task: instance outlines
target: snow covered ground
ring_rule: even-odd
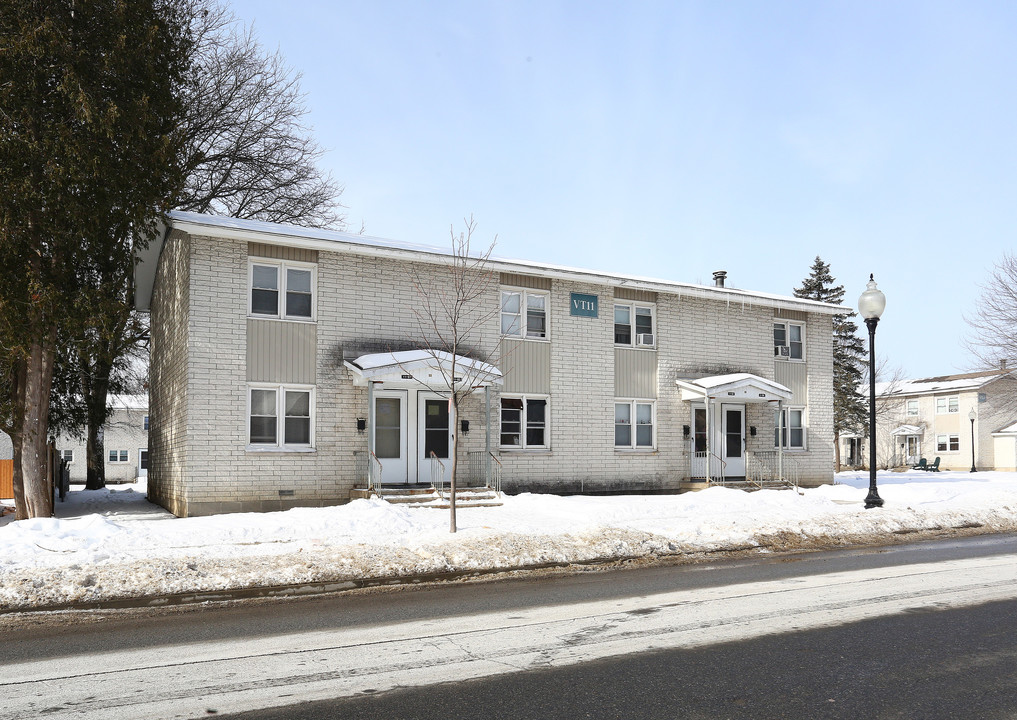
[[[584,497],[525,494],[506,497],[503,507],[459,509],[457,535],[448,534],[448,511],[388,504],[379,500],[361,500],[331,508],[179,519],[145,500],[144,483],[87,492],[77,485],[57,509],[59,517],[13,522],[13,516],[0,517],[0,609],[28,608],[73,602],[261,586],[421,575],[440,572],[516,568],[544,563],[597,561],[615,558],[691,554],[743,548],[778,549],[853,542],[878,542],[894,534],[950,528],[979,527],[986,531],[1017,531],[1017,473],[880,472],[878,481],[885,508],[865,511],[862,505],[868,482],[867,472],[839,473],[836,485],[795,492],[770,490],[751,493],[721,487],[679,495]]]

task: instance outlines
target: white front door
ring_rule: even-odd
[[[725,477],[744,477],[746,473],[745,455],[744,451],[745,445],[745,405],[721,404],[721,429],[722,441],[720,445],[725,466],[724,471]]]
[[[381,484],[404,484],[408,482],[408,465],[407,390],[399,391],[375,391],[374,396],[375,409],[374,424],[374,443],[375,453],[381,465]]]
[[[918,463],[920,459],[921,450],[919,437],[914,435],[910,436],[906,436],[906,454],[905,463],[909,465],[914,465]]]
[[[139,448],[138,453],[139,462],[138,469],[138,478],[147,478],[148,464],[148,450],[145,448]]]
[[[417,397],[418,414],[417,429],[417,473],[416,482],[421,483],[430,483],[442,479],[446,484],[449,480],[452,437],[450,430],[449,400],[434,393],[420,391]],[[432,477],[432,452],[444,466],[444,478]]]

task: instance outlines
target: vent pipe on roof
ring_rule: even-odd
[[[713,272],[714,283],[716,287],[725,287],[725,283],[727,272],[722,270]]]

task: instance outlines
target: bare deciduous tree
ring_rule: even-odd
[[[290,70],[279,52],[268,54],[260,46],[251,27],[241,25],[226,7],[213,1],[199,4],[193,25],[197,48],[185,92],[186,186],[175,205],[177,209],[313,227],[343,228],[338,199],[342,188],[316,165],[323,153],[305,122],[307,110],[299,83],[301,75]]]
[[[465,230],[457,234],[450,228],[452,251],[448,261],[437,272],[415,271],[414,284],[421,303],[414,310],[421,342],[441,374],[441,380],[450,403],[452,441],[450,479],[450,532],[456,533],[456,489],[460,434],[456,425],[463,401],[480,387],[500,376],[490,356],[479,358],[483,329],[498,312],[498,307],[486,301],[493,282],[493,272],[487,267],[496,239],[482,252],[474,254],[470,248],[476,225],[472,216],[464,220]]]
[[[982,367],[1005,367],[1005,363],[1017,359],[1017,255],[1006,253],[997,262],[987,281],[981,285],[982,293],[977,309],[972,317],[965,317],[973,333],[966,344],[980,362]]]

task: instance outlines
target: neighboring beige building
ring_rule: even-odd
[[[725,287],[723,274],[706,286],[499,259],[487,263],[493,276],[480,301],[465,310],[475,327],[468,341],[479,362],[460,380],[479,387],[457,420],[451,418],[434,359],[425,358],[417,314],[422,299],[416,288],[445,278],[449,252],[350,234],[187,213],[172,213],[169,227],[147,247],[137,270],[137,306],[151,312],[151,417],[149,498],[181,516],[343,503],[369,479],[395,485],[428,484],[449,456],[452,432],[461,431],[461,478],[482,481],[500,469],[503,490],[557,492],[673,491],[688,480],[743,478],[776,463],[777,407],[781,409],[784,448],[779,459],[808,485],[833,481],[832,318],[840,306]]]
[[[107,423],[103,428],[105,452],[105,473],[107,483],[129,483],[146,476],[148,465],[148,397],[143,395],[113,396],[110,400],[113,410]],[[56,447],[68,465],[71,483],[85,483],[87,474],[85,438],[61,433],[56,439]]]
[[[1017,435],[1017,375],[1004,367],[999,369],[911,380],[888,387],[877,387],[877,467],[914,466],[923,456],[930,465],[939,457],[940,469],[970,470],[973,461],[977,470],[1015,470],[1014,439]],[[842,457],[849,466],[868,466],[867,439],[842,436]]]

